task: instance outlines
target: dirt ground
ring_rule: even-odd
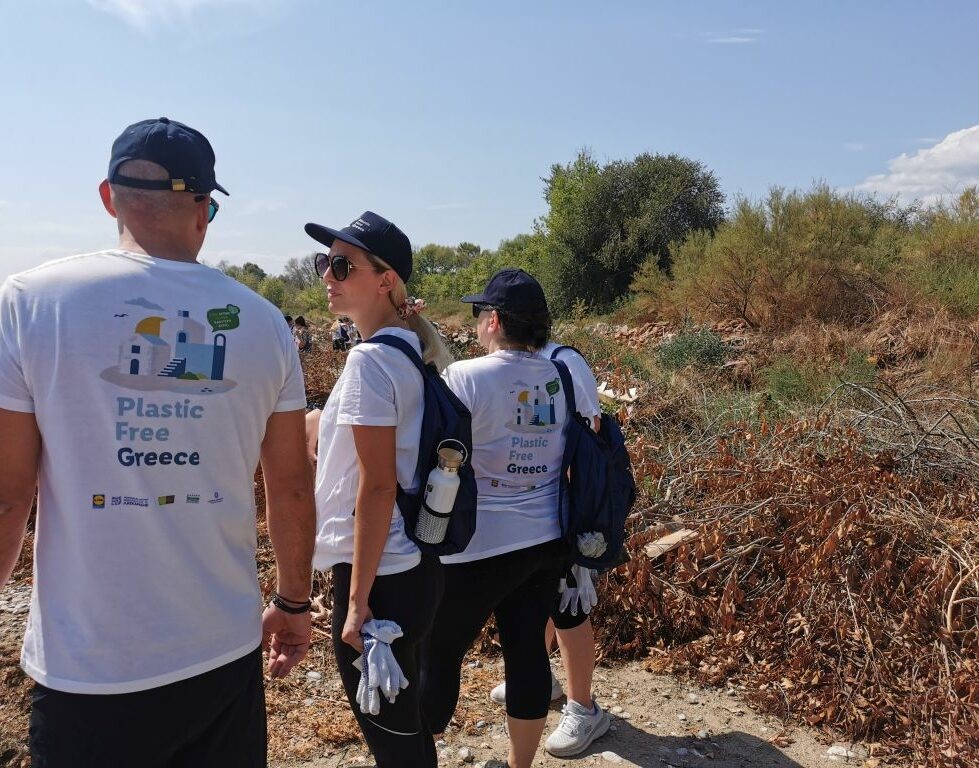
[[[736,689],[702,690],[675,678],[649,671],[646,663],[628,663],[597,669],[594,690],[603,706],[613,714],[613,728],[583,755],[571,760],[556,759],[540,751],[534,766],[674,766],[678,768],[818,768],[845,764],[869,767],[902,765],[893,761],[883,762],[860,751],[860,758],[835,760],[826,753],[832,743],[813,730],[790,727],[747,708]],[[305,759],[272,759],[271,768],[350,768],[375,765],[356,735],[356,727],[342,697],[326,639],[321,639],[289,680],[268,683],[270,750],[273,755],[303,754]],[[477,768],[483,760],[506,758],[503,710],[488,700],[488,690],[503,676],[500,660],[471,658],[464,667],[462,695],[452,729],[439,744],[440,766],[462,766],[459,750],[467,746],[472,752],[471,765]],[[27,766],[25,702],[29,683],[16,668],[29,594],[23,585],[9,587],[0,594],[0,683],[0,765]],[[547,733],[557,725],[563,698],[554,704],[548,718]]]
[[[573,768],[577,766],[675,766],[679,768],[825,768],[832,765],[883,766],[882,762],[870,757],[836,761],[826,754],[831,744],[814,731],[784,727],[779,721],[752,712],[740,700],[737,690],[703,690],[684,683],[671,676],[651,673],[639,662],[597,669],[594,689],[605,709],[616,708],[611,731],[593,744],[584,755],[571,759],[557,759],[540,750],[534,766]],[[439,744],[440,766],[462,766],[459,750],[467,746],[474,754],[473,766],[489,759],[506,759],[506,740],[503,730],[503,711],[486,700],[484,727],[472,735],[455,729]],[[308,761],[272,761],[271,768],[367,768],[374,765],[361,743],[327,751],[321,757]],[[478,675],[483,680],[497,677],[502,671],[494,659],[483,666],[488,675]],[[563,699],[554,704],[548,718],[548,734],[557,724]],[[467,668],[468,690],[475,691],[472,678],[476,669]]]

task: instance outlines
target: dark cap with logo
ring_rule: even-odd
[[[373,212],[366,211],[349,225],[339,230],[308,222],[305,226],[306,233],[314,239],[328,247],[337,239],[367,251],[384,261],[396,272],[403,282],[407,283],[411,275],[413,262],[411,245],[407,236],[393,223]]]
[[[126,128],[113,144],[107,179],[111,184],[145,189],[181,191],[208,194],[215,190],[229,194],[216,180],[214,168],[215,156],[209,141],[202,133],[179,122],[163,117],[138,122]],[[143,160],[152,162],[163,167],[169,174],[169,180],[155,180],[137,179],[120,174],[120,167],[129,160]]]
[[[491,277],[482,293],[463,297],[461,301],[467,303],[486,304],[498,309],[521,314],[544,312],[548,310],[545,294],[538,281],[522,269],[504,268]]]

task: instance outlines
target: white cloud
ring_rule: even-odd
[[[198,7],[229,1],[230,0],[88,0],[89,5],[99,11],[115,15],[133,27],[146,30],[155,20],[168,23],[181,19],[187,20]]]
[[[708,42],[712,44],[749,44],[757,42],[757,38],[744,36],[731,36],[727,37],[710,38]]]
[[[979,124],[971,127],[951,133],[930,147],[918,150],[911,154],[904,153],[888,162],[888,172],[870,176],[855,187],[856,191],[878,193],[887,196],[896,196],[905,201],[919,199],[925,202],[931,202],[943,196],[957,194],[967,187],[979,184]]]
[[[739,28],[728,32],[725,34],[707,38],[707,42],[711,44],[742,45],[756,43],[764,33],[765,29],[755,28]]]

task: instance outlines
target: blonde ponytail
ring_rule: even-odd
[[[423,361],[427,364],[433,364],[440,373],[455,360],[436,329],[432,323],[420,315],[415,314],[410,316],[407,321],[409,328],[418,335],[423,354]]]
[[[418,314],[405,311],[408,300],[407,290],[402,278],[395,273],[395,284],[388,296],[391,302],[405,320],[410,330],[418,336],[422,350],[422,358],[425,363],[434,365],[440,373],[455,360],[442,338],[432,323]],[[369,261],[380,271],[393,270],[387,263],[369,252],[365,252]]]

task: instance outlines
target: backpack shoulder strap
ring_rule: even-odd
[[[568,409],[568,414],[569,418],[573,418],[573,414],[577,413],[576,403],[573,384],[569,370],[565,364],[561,361],[556,359],[552,356],[551,361],[558,371],[565,393],[565,397]]]
[[[584,359],[584,355],[575,347],[570,345],[558,345],[552,352],[550,356],[551,361],[557,360],[559,354],[565,350],[570,350],[574,352]]]
[[[412,362],[422,375],[423,379],[427,376],[428,372],[422,359],[411,344],[399,337],[389,334],[382,334],[363,341],[360,344],[380,344],[398,349],[406,355]]]

